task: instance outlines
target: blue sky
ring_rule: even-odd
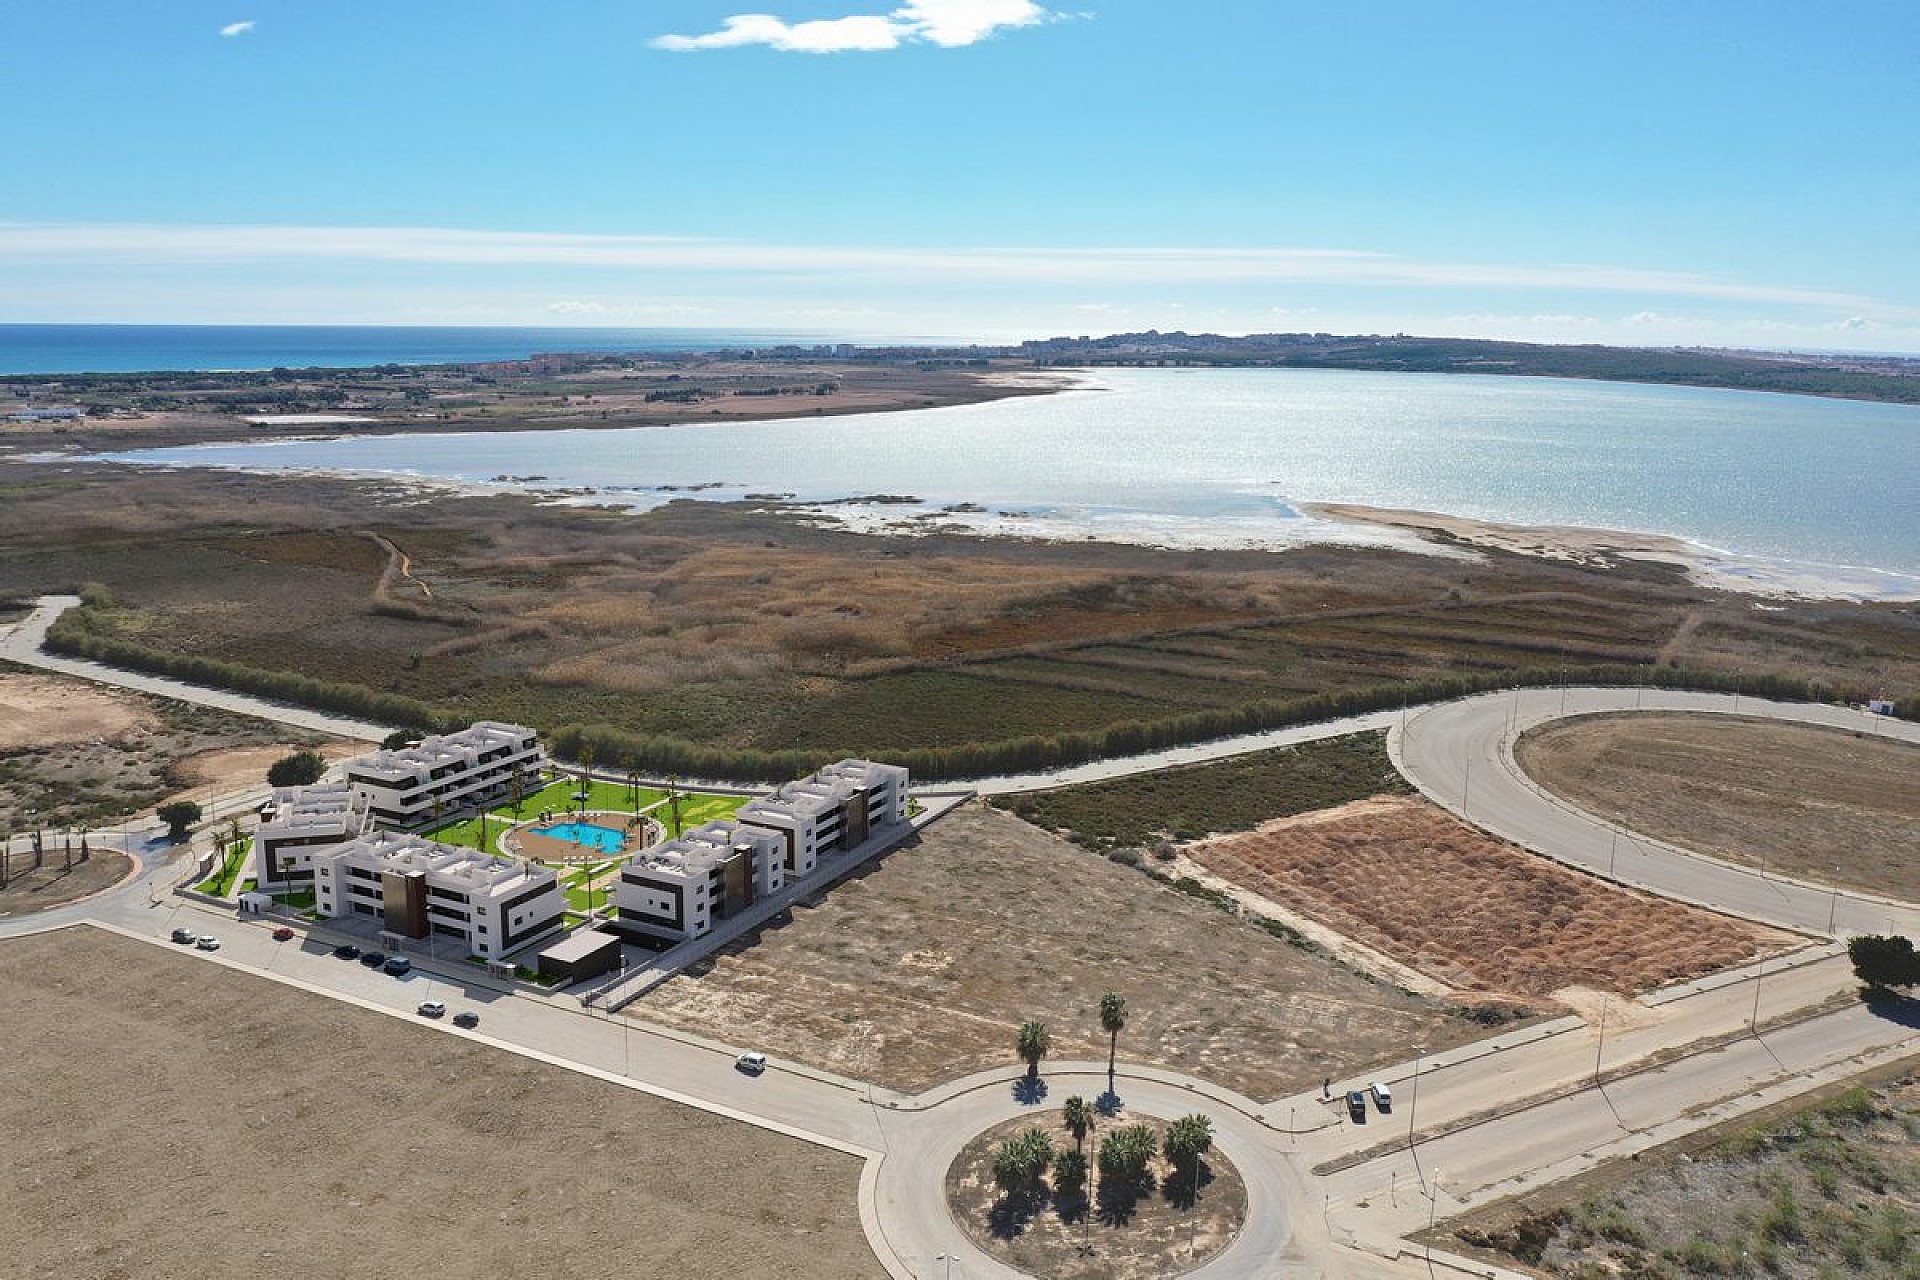
[[[1286,0],[729,0],[164,0],[18,0],[0,13],[6,157],[0,188],[0,321],[588,324],[805,329],[856,337],[1005,338],[1140,328],[1431,333],[1641,343],[1920,351],[1920,4],[1717,0],[1292,4]]]

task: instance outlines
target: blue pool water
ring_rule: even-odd
[[[616,829],[585,822],[566,822],[550,826],[535,829],[536,833],[603,853],[616,854],[624,850],[625,834]]]

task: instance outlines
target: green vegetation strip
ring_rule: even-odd
[[[196,891],[218,897],[227,897],[232,892],[235,882],[252,846],[251,840],[242,840],[231,845],[215,874],[195,885]]]
[[[1210,834],[1249,830],[1270,819],[1326,808],[1381,794],[1408,794],[1411,789],[1388,760],[1383,733],[1364,733],[1256,753],[1208,764],[1183,766],[1123,779],[991,799],[995,805],[1097,851],[1143,846],[1159,839],[1190,840]]]

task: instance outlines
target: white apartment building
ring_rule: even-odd
[[[612,894],[616,917],[610,928],[624,935],[677,941],[706,935],[715,920],[727,918],[778,891],[785,883],[784,840],[775,832],[734,821],[715,821],[630,857],[621,868]]]
[[[426,738],[415,746],[372,753],[346,762],[347,782],[367,794],[373,817],[383,826],[412,827],[451,814],[470,805],[496,801],[510,792],[515,772],[522,774],[528,791],[536,790],[542,757],[536,733],[527,727],[483,720],[455,733]]]
[[[406,834],[378,831],[314,853],[316,909],[325,917],[378,916],[382,929],[408,938],[447,937],[461,941],[473,955],[495,961],[562,927],[565,903],[555,871],[528,863],[500,861],[474,850],[453,847]]]
[[[345,782],[275,789],[271,817],[262,821],[255,833],[255,875],[260,891],[282,892],[312,885],[316,858],[322,851],[362,836],[371,829],[372,821],[368,797]]]
[[[769,795],[751,800],[734,815],[739,823],[772,830],[782,835],[786,878],[794,881],[811,874],[822,856],[859,847],[879,828],[907,821],[906,798],[909,776],[906,768],[850,759],[825,767],[807,778],[784,784]]]

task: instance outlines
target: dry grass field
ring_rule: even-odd
[[[882,1277],[858,1223],[855,1159],[207,963],[88,929],[0,941],[0,1008],[6,1009],[9,1068],[0,1079],[0,1157],[9,1225],[3,1272],[16,1280],[246,1280],[289,1275],[341,1280],[418,1270],[502,1280],[610,1274],[676,1280],[689,1275]]]
[[[1725,716],[1634,714],[1586,717],[1550,725],[1526,734],[1516,746],[1516,760],[1543,786],[1596,814],[1671,844],[1813,881],[1920,901],[1920,748],[1867,733]]]
[[[709,971],[677,977],[628,1008],[632,1016],[734,1040],[853,1077],[913,1091],[983,1068],[1016,1065],[1013,1038],[1020,1022],[1039,1018],[1051,1029],[1055,1058],[1105,1059],[1108,1043],[1097,1022],[1097,1000],[1110,988],[1128,998],[1129,1024],[1119,1041],[1119,1059],[1195,1073],[1262,1099],[1403,1056],[1410,1046],[1460,1043],[1485,1033],[1483,1027],[1284,942],[1241,920],[985,806],[972,804],[934,824],[916,840],[777,926],[718,956]]]
[[[1787,935],[1616,887],[1488,837],[1423,800],[1392,796],[1270,822],[1255,831],[1187,846],[1186,854],[1213,873],[1463,991],[1535,1001],[1573,985],[1627,994],[1740,963],[1790,943]]]

